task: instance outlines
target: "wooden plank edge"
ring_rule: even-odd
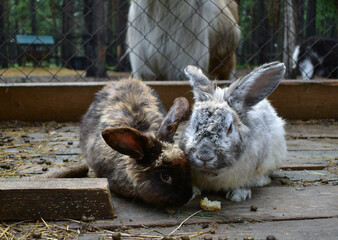
[[[79,121],[93,100],[95,93],[101,89],[105,84],[105,82],[95,83],[47,83],[13,84],[0,84],[0,105],[3,109],[0,113],[0,120],[43,121],[56,121],[60,122],[71,121]],[[306,81],[284,80],[269,98],[279,114],[286,119],[325,119],[327,118],[338,119],[338,101],[335,100],[338,93],[338,80],[326,81]],[[192,107],[193,101],[193,95],[188,81],[172,81],[166,82],[160,81],[158,82],[147,82],[158,94],[164,105],[168,109],[172,104],[176,97],[183,96],[187,98]],[[219,86],[228,85],[231,81],[218,81]]]
[[[184,223],[184,225],[205,224],[209,223],[226,224],[231,224],[251,222],[251,223],[264,222],[272,222],[291,221],[308,220],[323,219],[327,219],[338,218],[338,214],[337,216],[316,216],[300,217],[268,218],[233,218],[228,220],[224,220],[216,219],[210,220],[199,218],[201,219],[190,219]],[[135,224],[131,222],[128,223],[124,222],[117,223],[112,220],[100,220],[88,223],[96,228],[98,228],[113,231],[122,227],[138,228],[142,228],[144,225],[140,223],[139,224]],[[163,227],[173,227],[178,225],[185,219],[177,219],[171,222],[151,224],[151,225],[147,224],[147,226],[152,228]],[[79,228],[83,224],[88,224],[85,222],[81,222],[77,223],[73,222],[68,224],[69,228],[74,230]],[[59,222],[62,224],[65,222]]]
[[[326,164],[303,164],[301,165],[284,165],[279,169],[284,170],[322,170],[329,166]]]
[[[80,219],[84,216],[89,217],[93,217],[96,219],[111,219],[115,217],[115,213],[107,179],[92,178],[82,179],[55,179],[50,178],[46,179],[14,179],[6,180],[0,179],[0,220],[6,220],[10,221],[17,220],[36,220],[42,218],[46,220],[69,219]]]

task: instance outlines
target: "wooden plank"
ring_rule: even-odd
[[[297,239],[316,240],[332,240],[337,238],[338,234],[338,218],[329,218],[327,219],[301,220],[285,221],[261,222],[249,223],[251,222],[226,224],[216,224],[211,222],[208,224],[202,224],[184,225],[172,235],[176,237],[183,236],[193,236],[199,233],[198,239],[206,239],[205,236],[214,239],[236,239],[241,240],[247,237],[252,237],[252,239],[266,239],[267,236],[271,235],[280,240],[293,240]],[[145,228],[133,229],[129,234],[138,235],[146,235],[163,237],[163,235],[169,235],[177,226],[171,227]],[[87,240],[96,239],[100,236],[107,236],[107,234],[98,232],[99,233],[87,233],[80,237],[81,240]],[[82,227],[80,226],[73,226],[73,228],[78,229]],[[127,235],[129,231],[121,231]],[[211,229],[215,229],[214,233],[212,233]]]
[[[332,124],[327,125],[329,126],[322,125],[324,124],[303,125],[299,124],[295,125],[286,124],[286,135],[291,137],[302,138],[332,138],[337,139],[338,137],[338,125]]]
[[[299,165],[294,164],[292,165],[284,165],[279,169],[286,170],[321,170],[327,167],[329,165],[325,164],[297,164]]]
[[[227,201],[220,195],[215,195],[209,194],[208,198],[212,200],[218,200],[222,202],[222,210],[218,212],[203,212],[198,214],[191,219],[187,221],[187,224],[192,224],[214,222],[221,223],[253,221],[276,221],[327,218],[338,217],[338,187],[330,185],[306,187],[301,192],[293,187],[267,187],[254,189],[252,199],[239,203]],[[113,196],[113,200],[116,211],[117,218],[113,220],[102,220],[95,222],[96,226],[108,229],[115,229],[122,226],[139,227],[144,225],[150,227],[173,226],[180,224],[183,220],[200,209],[199,202],[200,196],[185,206],[179,209],[173,214],[167,214],[164,210],[152,208],[137,201],[132,201],[121,198],[117,196]],[[254,205],[259,208],[256,212],[250,211],[250,205]]]
[[[338,103],[337,99],[338,93],[338,81],[299,81],[295,80],[295,81],[290,80],[288,81],[283,81],[271,95],[269,98],[279,114],[286,119],[338,119]]]
[[[3,109],[0,113],[0,120],[46,121],[78,121],[85,112],[92,101],[95,93],[107,83],[103,82],[96,83],[46,83],[12,84],[0,84],[0,105]],[[311,81],[302,81],[284,80],[269,98],[281,116],[287,119],[322,119],[327,118],[338,119],[338,101],[335,100],[338,93],[338,80],[326,81],[313,80]],[[192,103],[192,95],[191,88],[188,81],[182,81],[152,82],[150,81],[146,83],[153,88],[158,93],[166,108],[168,109],[176,97],[181,96],[187,97],[191,105]],[[219,86],[229,85],[229,81],[218,81]]]
[[[275,171],[271,176],[275,178],[287,178],[291,181],[296,182],[300,181],[305,182],[311,182],[320,181],[322,177],[323,178],[327,178],[329,182],[330,181],[337,181],[338,179],[338,175],[333,174],[328,172],[324,170],[318,170],[312,171],[314,170],[310,170],[306,171]]]
[[[0,220],[31,220],[43,218],[47,220],[64,219],[80,219],[83,215],[97,219],[110,219],[114,217],[114,211],[111,200],[111,196],[108,185],[107,179],[91,178],[85,179],[45,179],[41,180],[33,179],[12,179],[10,180],[0,179]]]
[[[304,150],[296,151],[288,151],[288,158],[301,158],[319,160],[326,160],[335,159],[338,155],[338,148],[337,150],[331,151],[302,151]]]
[[[304,169],[311,170],[319,170],[323,169],[329,165],[329,161],[334,160],[338,155],[338,140],[329,138],[310,138],[308,139],[287,139],[288,153],[288,157],[285,164],[281,169],[304,170]],[[317,128],[313,128],[313,125],[299,125],[300,131],[296,127],[293,129],[299,131],[306,132],[306,128],[310,130],[307,132],[311,132],[311,129],[317,129],[320,127],[317,123],[315,126]],[[290,132],[290,129],[286,130]]]
[[[306,151],[327,151],[338,150],[338,139],[316,138],[312,138],[310,139],[287,139],[287,145],[288,151],[301,151],[299,150]]]

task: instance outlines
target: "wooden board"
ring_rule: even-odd
[[[42,218],[46,220],[65,219],[81,219],[82,216],[93,217],[96,219],[110,219],[114,217],[114,212],[111,200],[111,195],[108,186],[107,179],[91,178],[85,179],[45,179],[41,180],[33,179],[14,179],[8,180],[4,179],[0,179],[0,220],[32,220]]]
[[[301,190],[295,187],[267,187],[254,189],[252,199],[239,203],[227,201],[220,195],[208,195],[209,199],[214,200],[218,200],[222,202],[222,210],[218,212],[204,212],[200,213],[188,220],[187,224],[205,223],[212,222],[220,223],[252,221],[272,221],[293,220],[308,219],[329,218],[338,217],[338,186],[327,185],[319,186],[307,187]],[[168,214],[162,209],[155,209],[136,201],[131,201],[113,195],[113,200],[116,211],[117,218],[109,221],[103,220],[96,222],[97,226],[104,228],[111,229],[121,226],[128,226],[139,227],[143,225],[152,227],[171,226],[178,225],[186,218],[200,209],[199,203],[200,197],[178,210],[173,214]],[[254,205],[259,208],[256,212],[250,211],[250,205]]]
[[[327,219],[300,220],[269,222],[260,222],[252,223],[248,222],[242,223],[220,224],[211,223],[209,224],[200,224],[184,225],[173,234],[176,236],[193,236],[198,234],[202,234],[193,239],[204,239],[204,237],[210,237],[213,239],[223,239],[227,238],[230,240],[236,239],[241,240],[246,237],[250,237],[257,240],[265,240],[267,236],[272,235],[277,239],[282,240],[299,240],[303,239],[310,240],[336,240],[338,235],[338,218],[329,218]],[[131,231],[125,230],[121,233],[148,236],[157,236],[162,237],[171,233],[177,226],[169,227],[154,228],[145,226],[138,229],[134,229]],[[80,237],[81,240],[88,240],[97,239],[100,237],[108,236],[108,233],[88,233]],[[211,233],[211,229],[215,229],[215,233]]]
[[[324,170],[313,170],[305,169],[308,171],[275,171],[271,176],[275,178],[286,178],[294,182],[302,181],[303,182],[314,182],[318,181],[320,182],[322,178],[326,178],[329,182],[334,181],[334,182],[338,181],[338,175],[333,174],[328,172]]]
[[[328,123],[327,125],[323,124],[287,124],[286,127],[286,132],[287,132],[286,136],[298,138],[333,138],[337,139],[338,137],[338,125],[336,124],[332,124]],[[338,108],[335,110],[338,112],[337,110]]]
[[[0,106],[2,106],[2,111],[0,111],[0,120],[46,121],[78,121],[86,111],[93,100],[94,94],[102,88],[106,83],[104,82],[89,82],[87,83],[36,83],[14,84],[0,84]],[[338,119],[338,103],[337,99],[338,91],[338,80],[327,81],[313,80],[309,81],[291,80],[284,80],[272,94],[269,98],[279,114],[284,118],[289,119],[323,119],[327,118]],[[146,83],[150,86],[157,92],[167,110],[171,106],[175,98],[181,96],[186,97],[191,105],[193,96],[190,85],[188,81],[159,81],[155,82],[147,81]],[[217,81],[220,86],[228,85],[231,81]]]

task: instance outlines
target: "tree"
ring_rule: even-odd
[[[261,21],[258,23],[257,32],[257,41],[259,49],[258,50],[258,64],[260,65],[265,63],[268,61],[267,56],[268,45],[269,41],[268,30],[267,12],[265,6],[264,0],[258,0],[257,5],[258,5],[257,18]]]
[[[84,9],[85,31],[85,56],[87,61],[89,61],[87,65],[88,66],[86,76],[89,77],[106,77],[106,70],[105,66],[106,62],[106,50],[105,37],[106,37],[104,13],[104,0],[84,0]]]
[[[31,26],[31,30],[32,34],[37,34],[37,30],[36,17],[35,0],[30,0],[30,10]]]
[[[286,67],[286,71],[285,78],[294,78],[295,74],[292,68],[292,55],[295,48],[296,42],[296,33],[294,15],[294,9],[293,1],[291,0],[285,0],[284,3],[284,32],[283,57],[283,61]]]
[[[316,0],[308,0],[307,10],[306,21],[306,38],[308,38],[315,35],[316,33]]]
[[[0,2],[0,66],[4,68],[7,68],[8,66],[7,53],[6,49],[7,41],[5,27],[5,19],[6,13],[5,15],[6,10],[7,2],[6,0]]]
[[[61,58],[62,62],[66,67],[70,67],[69,62],[69,61],[75,54],[75,49],[73,41],[74,21],[73,14],[74,8],[73,10],[74,5],[72,0],[65,0],[63,1],[62,10],[63,14],[62,19],[63,19],[62,24],[62,33],[63,37],[61,45]]]
[[[106,25],[107,37],[107,47],[106,60],[108,65],[115,65],[116,63],[115,58],[116,58],[115,54],[116,56],[115,46],[113,38],[114,32],[114,25],[116,21],[115,22],[114,16],[117,14],[113,13],[116,11],[116,0],[108,0],[107,3],[107,10],[108,8],[107,15]]]
[[[116,22],[115,30],[116,28],[116,33],[117,55],[118,63],[116,71],[130,71],[131,69],[129,61],[129,58],[125,56],[126,51],[127,47],[125,43],[127,27],[128,17],[129,5],[128,1],[122,0],[117,0],[116,9],[117,9],[116,14],[117,14],[116,18]]]
[[[296,30],[296,34],[297,32],[296,38],[296,42],[299,43],[303,42],[304,30],[304,1],[294,0],[293,1],[293,5],[295,6],[295,10],[296,16],[295,14]]]

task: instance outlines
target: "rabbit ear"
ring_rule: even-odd
[[[117,151],[122,154],[127,155],[134,159],[139,160],[143,158],[145,153],[145,149],[149,141],[149,137],[141,133],[137,130],[132,128],[124,127],[117,128],[107,128],[101,132],[102,136],[108,145],[113,149]]]
[[[251,107],[258,103],[262,100],[269,96],[278,85],[284,75],[285,71],[285,67],[283,63],[277,62],[270,62],[272,63],[265,64],[255,69],[249,74],[243,78],[238,80],[229,86],[229,89],[225,92],[224,98],[233,109],[239,113],[245,113]]]
[[[184,117],[188,114],[189,110],[189,104],[186,98],[182,97],[179,97],[174,100],[173,106],[172,106],[162,122],[157,134],[157,136],[159,140],[168,142],[172,143],[174,142],[173,137],[177,129],[179,124]]]
[[[195,101],[205,101],[208,99],[208,95],[212,95],[214,92],[214,87],[213,85],[207,77],[203,74],[202,70],[194,66],[189,65],[184,69],[185,75],[189,78],[190,82],[190,84],[193,88],[194,97]]]

